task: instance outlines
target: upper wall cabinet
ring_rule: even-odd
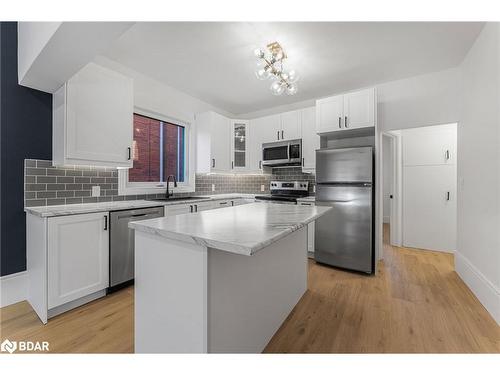
[[[130,167],[132,166],[133,108],[133,80],[116,72],[92,63],[86,66],[74,76],[53,95],[53,160],[55,165],[65,165],[69,164],[86,165]]]
[[[239,170],[243,171],[249,169],[249,161],[248,144],[249,136],[248,125],[248,121],[240,120],[233,120],[231,123],[231,148],[232,146],[231,153],[232,157],[231,166],[233,170],[237,171]]]
[[[316,131],[318,134],[370,127],[374,127],[376,122],[376,110],[375,112],[376,101],[375,88],[370,88],[332,97],[320,99],[316,101]]]
[[[249,131],[250,135],[249,140],[249,170],[254,171],[258,171],[262,170],[262,143],[277,141],[281,131],[281,122],[280,115],[278,114],[250,120]]]
[[[211,111],[200,114],[196,116],[197,135],[197,173],[222,172],[226,172],[231,170],[231,120],[217,113]]]
[[[316,133],[315,129],[316,117],[316,111],[315,107],[308,107],[301,110],[301,127],[302,149],[302,157],[303,155],[302,166],[303,170],[312,170],[316,167],[315,163],[316,157],[316,150],[320,148],[320,136]]]
[[[301,138],[301,113],[300,109],[295,111],[285,112],[280,115],[281,124],[281,128],[279,136],[280,141],[281,140],[296,139]]]

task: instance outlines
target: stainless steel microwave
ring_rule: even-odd
[[[263,143],[262,148],[262,162],[264,166],[300,166],[302,163],[302,139],[294,139],[296,140],[279,141],[267,143]]]

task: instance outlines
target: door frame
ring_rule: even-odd
[[[392,182],[391,187],[393,198],[391,202],[390,219],[390,244],[394,246],[401,246],[402,242],[402,153],[402,143],[400,134],[396,131],[385,131],[380,133],[380,150],[378,178],[382,181],[384,172],[383,165],[384,155],[389,152],[391,153]],[[379,226],[378,231],[380,235],[378,240],[379,244],[379,254],[378,259],[383,259],[383,223],[384,225],[383,202],[384,194],[383,183],[380,183],[379,197],[380,207],[378,215]],[[390,140],[391,150],[384,149],[383,142],[384,136]]]

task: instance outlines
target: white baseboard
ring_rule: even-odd
[[[27,271],[17,273],[8,275],[0,277],[0,308],[19,302],[23,301],[27,299],[28,291],[28,278]]]
[[[458,274],[498,324],[500,324],[500,290],[489,280],[465,257],[457,251],[455,254],[455,269]]]

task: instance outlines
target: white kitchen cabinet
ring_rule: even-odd
[[[312,221],[312,222],[308,224],[307,231],[307,249],[308,253],[314,253],[315,249],[315,221]],[[300,202],[299,200],[298,204],[304,206],[313,206],[316,204],[313,202]]]
[[[342,130],[343,126],[343,122],[344,112],[343,113],[344,99],[342,94],[337,96],[316,100],[316,133],[323,133]]]
[[[348,93],[344,95],[344,129],[352,129],[370,127],[375,127],[375,88],[370,88],[363,90]]]
[[[193,203],[193,212],[200,212],[208,210],[215,208],[214,202],[212,201],[208,201],[206,202],[199,202]]]
[[[131,151],[133,135],[133,111],[134,105],[133,80],[112,70],[90,63],[77,73],[53,95],[53,161],[55,165],[66,165],[70,164],[104,166],[131,167],[132,163]]]
[[[173,216],[182,214],[191,213],[193,209],[191,204],[182,203],[182,204],[169,205],[165,206],[165,216]]]
[[[48,309],[53,308],[103,290],[109,286],[109,258],[108,213],[95,213],[54,217],[48,219],[48,239],[47,243],[48,255]]]
[[[249,169],[249,154],[248,150],[249,130],[248,121],[242,120],[232,120],[231,125],[231,157],[232,155],[231,168],[235,171],[243,171]]]
[[[431,126],[404,130],[402,134],[403,150],[403,162],[405,166],[428,165],[456,164],[457,124],[450,124],[448,125]]]
[[[356,91],[317,100],[316,103],[316,132],[319,134],[349,130],[353,129],[374,127],[376,123],[376,98],[375,87],[367,89]]]
[[[249,146],[249,170],[254,171],[262,171],[262,144],[268,142],[277,141],[281,130],[281,122],[280,115],[278,114],[255,119],[251,120],[249,124],[249,131],[250,135]]]
[[[231,120],[217,113],[211,111],[196,115],[197,135],[197,173],[222,172],[227,172],[231,170]]]
[[[316,112],[316,107],[310,107],[302,110],[301,113],[301,127],[302,149],[302,154],[303,158],[302,163],[302,168],[304,171],[313,170],[315,169],[316,153],[315,151],[320,148],[320,136],[316,132],[315,126]]]
[[[280,114],[281,129],[279,135],[279,139],[282,140],[298,139],[301,138],[301,110],[294,110],[296,111],[291,111]]]

